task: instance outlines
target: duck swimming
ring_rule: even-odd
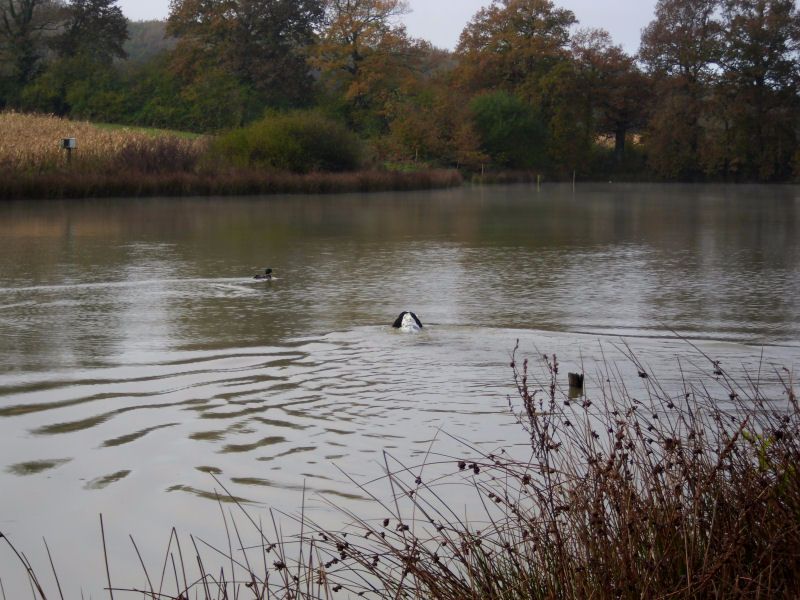
[[[402,332],[407,333],[415,333],[420,331],[424,327],[415,313],[408,311],[403,311],[397,318],[393,324],[393,328],[398,329]]]
[[[256,280],[265,280],[269,281],[273,279],[272,273],[272,269],[271,268],[267,268],[264,274],[258,274],[253,278]]]

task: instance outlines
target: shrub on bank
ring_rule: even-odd
[[[220,136],[214,144],[215,154],[239,167],[252,167],[297,173],[307,173],[316,171],[339,172],[357,170],[361,164],[362,148],[359,139],[343,125],[317,112],[296,111],[282,114],[270,114],[260,121]]]

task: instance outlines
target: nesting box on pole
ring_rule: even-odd
[[[72,154],[73,150],[77,149],[77,143],[76,138],[65,138],[61,140],[61,148],[65,150],[67,154],[67,163],[71,162]]]

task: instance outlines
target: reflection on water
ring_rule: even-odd
[[[628,374],[631,367],[614,347],[623,334],[647,366],[667,386],[681,387],[674,357],[690,354],[687,343],[671,339],[673,330],[691,338],[733,372],[757,374],[780,402],[779,366],[796,367],[800,356],[800,194],[795,188],[597,187],[576,194],[558,186],[539,193],[522,186],[410,194],[252,199],[164,200],[0,205],[0,530],[9,533],[31,553],[43,534],[54,548],[97,547],[96,514],[103,512],[122,534],[135,530],[140,545],[160,546],[173,523],[213,538],[219,526],[216,477],[240,500],[293,511],[307,489],[310,510],[327,511],[314,494],[325,494],[347,505],[363,505],[364,495],[336,469],[364,478],[380,473],[381,449],[411,460],[426,454],[438,430],[491,447],[525,444],[508,413],[509,356],[518,338],[524,354],[557,353],[564,373],[584,366],[590,379],[599,377],[603,357]],[[403,309],[415,309],[427,326],[419,336],[403,336],[387,327]],[[688,377],[709,376],[709,365],[696,354],[682,364]],[[68,564],[75,581],[96,581],[98,565]],[[465,451],[453,438],[440,434],[436,452],[456,457]],[[250,278],[268,266],[276,270],[277,280],[259,283]]]
[[[132,472],[129,470],[121,470],[116,473],[96,478],[86,484],[85,488],[90,489],[99,490],[126,477]]]
[[[70,461],[70,459],[52,459],[48,460],[41,460],[25,462],[8,466],[8,472],[20,476],[35,475],[54,468],[66,463]]]

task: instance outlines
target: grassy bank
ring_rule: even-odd
[[[457,171],[437,170],[403,173],[374,169],[365,169],[334,172],[315,171],[295,173],[268,166],[227,160],[211,137],[183,135],[179,132],[109,127],[39,115],[27,115],[7,112],[0,114],[0,130],[5,134],[0,140],[0,200],[146,196],[240,195],[286,193],[328,193],[426,189],[456,186],[463,182]],[[70,157],[58,146],[62,138],[76,138],[78,147]]]
[[[685,380],[682,388],[668,390],[630,354],[640,378],[634,382],[621,380],[615,366],[588,379],[586,392],[567,388],[556,357],[542,356],[534,367],[514,359],[511,366],[516,391],[509,399],[509,416],[527,433],[528,451],[484,453],[464,442],[464,456],[440,456],[432,450],[420,464],[404,464],[387,456],[382,494],[353,481],[360,494],[371,497],[382,516],[372,520],[344,510],[345,530],[322,528],[301,514],[297,536],[284,536],[279,524],[267,532],[243,505],[238,526],[225,520],[227,543],[210,545],[191,538],[191,550],[172,532],[160,574],[143,572],[135,579],[148,582],[140,589],[115,588],[118,597],[302,599],[365,598],[429,600],[639,599],[644,598],[795,598],[800,583],[800,409],[788,370],[774,373],[784,389],[766,395],[755,378],[737,382],[709,357],[700,380]],[[48,597],[41,574],[36,573],[20,553],[21,569],[30,575],[42,598]],[[476,509],[467,516],[459,508],[469,496]]]

